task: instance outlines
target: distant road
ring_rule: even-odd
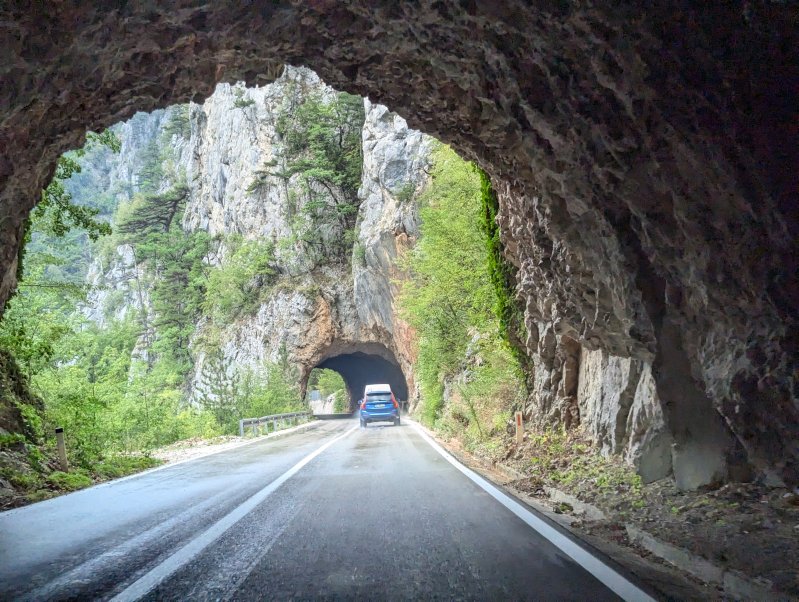
[[[360,430],[355,420],[338,420],[274,439],[269,439],[0,514],[0,599],[235,600],[286,599],[437,599],[618,600],[611,587],[627,600],[646,600],[646,595],[617,573],[545,524],[519,504],[509,503],[497,489],[484,488],[431,445],[413,425],[373,425]],[[532,527],[539,528],[565,552]]]

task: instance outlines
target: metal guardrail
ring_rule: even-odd
[[[278,431],[278,422],[285,423],[292,420],[297,424],[299,418],[305,416],[312,416],[311,412],[307,411],[303,412],[295,412],[271,415],[258,418],[253,418],[243,419],[239,421],[239,436],[244,437],[245,428],[252,428],[254,433],[259,435],[259,430],[263,427],[265,433],[269,432],[269,423],[271,422],[273,426],[273,432]]]

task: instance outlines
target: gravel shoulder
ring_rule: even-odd
[[[242,437],[230,435],[215,437],[211,439],[195,438],[180,441],[153,450],[150,456],[166,464],[172,464],[206,456],[251,443],[255,441],[282,436],[289,433],[319,426],[319,421],[312,421],[264,435]]]

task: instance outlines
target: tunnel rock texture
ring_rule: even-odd
[[[25,219],[51,176],[58,155],[81,144],[86,130],[99,130],[141,111],[208,96],[219,81],[264,84],[276,78],[279,64],[308,65],[333,87],[364,95],[407,117],[410,126],[439,137],[484,167],[500,197],[500,224],[507,258],[518,267],[518,293],[525,304],[529,351],[537,348],[540,334],[549,328],[588,347],[649,364],[677,460],[699,458],[721,468],[743,452],[748,462],[775,481],[797,482],[799,425],[796,392],[797,295],[795,242],[797,234],[797,5],[783,2],[667,3],[645,9],[637,2],[599,3],[448,0],[413,2],[223,2],[122,3],[113,11],[93,2],[4,2],[0,8],[0,232],[0,304],[12,293]]]

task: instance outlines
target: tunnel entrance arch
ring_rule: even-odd
[[[796,208],[795,91],[784,84],[795,71],[796,28],[794,7],[766,3],[742,9],[735,3],[711,7],[697,1],[648,9],[541,2],[476,3],[453,0],[422,4],[398,2],[375,8],[334,2],[242,3],[226,0],[198,5],[180,2],[159,8],[147,3],[128,3],[113,11],[85,2],[0,8],[2,46],[9,50],[8,66],[0,81],[0,311],[15,285],[26,220],[64,151],[81,146],[87,129],[98,131],[141,111],[209,96],[218,82],[270,83],[285,63],[309,66],[334,88],[368,96],[402,114],[410,124],[449,143],[467,158],[478,160],[495,184],[500,201],[498,221],[510,261],[520,268],[517,294],[525,301],[530,353],[540,352],[536,323],[559,329],[611,354],[655,363],[658,391],[679,417],[686,398],[667,384],[693,378],[709,416],[719,412],[758,466],[797,480],[799,424],[793,373],[797,307],[795,242],[799,226]],[[669,425],[676,434],[685,431],[683,423]]]
[[[308,376],[314,368],[330,369],[340,374],[344,380],[349,395],[352,409],[363,394],[366,384],[389,383],[398,401],[408,401],[410,388],[408,378],[393,352],[382,344],[370,342],[364,343],[333,344],[322,353],[319,360],[313,365],[309,367]],[[308,375],[302,381],[302,387],[306,390]]]

